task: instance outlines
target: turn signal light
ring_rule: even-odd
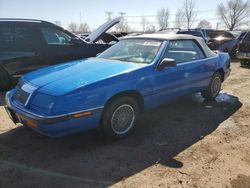
[[[33,121],[31,120],[25,120],[26,125],[31,126],[29,127],[37,128],[38,125]]]
[[[78,118],[85,116],[89,116],[93,114],[90,112],[81,112],[83,113],[74,114],[73,117]]]

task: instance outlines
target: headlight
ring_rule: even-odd
[[[42,93],[38,93],[40,92],[36,93],[35,94],[31,102],[31,105],[34,106],[38,107],[44,110],[46,110],[46,112],[49,112],[54,106],[56,101],[56,97]]]

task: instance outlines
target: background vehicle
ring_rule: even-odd
[[[200,37],[206,42],[206,39],[203,33],[201,33],[203,32],[198,30],[192,29],[181,29],[176,33],[179,34],[187,34],[195,36]]]
[[[246,32],[242,37],[242,39],[238,46],[237,51],[237,58],[240,59],[241,65],[243,65],[250,64],[250,32]]]
[[[237,48],[239,44],[245,35],[247,33],[244,31],[241,32],[240,31],[238,35],[235,35],[235,39],[229,42],[226,42],[222,44],[219,50],[221,49],[222,52],[224,48],[225,49],[224,51],[229,53],[231,58],[236,58]]]
[[[67,61],[89,57],[92,57],[110,47],[113,43],[119,40],[113,35],[111,39],[104,41],[102,38],[106,31],[116,24],[120,22],[120,18],[116,18],[104,24],[89,35],[84,40],[72,33],[54,24],[44,21],[39,20],[15,19],[0,19],[0,90],[6,89],[10,86],[13,79],[11,78],[18,76],[36,69],[60,63]]]
[[[230,75],[230,56],[226,53],[214,53],[208,48],[203,39],[189,35],[182,35],[151,34],[130,37],[123,39],[96,57],[67,63],[50,67],[30,73],[22,77],[16,88],[10,91],[6,96],[8,106],[7,111],[14,122],[20,122],[34,130],[49,136],[61,136],[69,134],[99,127],[106,136],[116,139],[123,138],[131,133],[141,112],[146,111],[177,97],[194,93],[201,92],[203,97],[208,100],[212,100],[216,98],[220,91],[222,82]]]
[[[222,30],[204,29],[195,29],[200,31],[204,34],[207,44],[211,50],[216,50],[229,53],[231,57],[235,57],[237,44],[239,43],[239,41],[237,37],[236,37],[231,33],[227,31]]]

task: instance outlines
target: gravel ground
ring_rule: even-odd
[[[123,140],[114,142],[107,141],[100,137],[96,130],[56,139],[47,138],[19,125],[14,125],[8,118],[4,110],[4,92],[0,96],[0,187],[34,187],[38,188],[63,187],[140,187],[185,187],[250,188],[250,89],[249,68],[240,67],[239,63],[235,62],[232,65],[232,72],[229,78],[223,84],[223,89],[215,102],[205,102],[199,94],[185,97],[164,105],[144,115],[134,133],[129,137]]]

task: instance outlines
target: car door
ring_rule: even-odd
[[[56,27],[46,26],[42,26],[39,28],[42,37],[44,40],[46,46],[46,50],[42,53],[44,60],[49,65],[51,65],[68,61],[82,58],[84,53],[80,47],[82,45],[80,42],[77,44],[72,43],[71,41],[73,37],[67,33],[60,29]]]
[[[163,56],[165,58],[174,59],[177,65],[172,67],[167,67],[161,70],[157,70],[155,78],[154,88],[155,92],[155,97],[157,100],[166,101],[179,96],[197,92],[203,89],[205,85],[209,82],[209,76],[211,76],[211,70],[210,63],[211,59],[206,59],[204,52],[202,50],[196,41],[192,40],[178,40],[174,41],[170,41]]]
[[[41,67],[41,63],[42,59],[40,57],[38,52],[41,51],[41,42],[35,29],[32,24],[19,22],[17,23],[6,23],[4,35],[6,36],[5,41],[7,40],[8,44],[9,45],[5,46],[1,52],[1,61],[4,61],[3,65],[10,75],[21,75],[30,71]]]
[[[85,42],[74,35],[58,27],[53,27],[49,26],[51,27],[40,27],[40,32],[44,41],[46,44],[46,50],[43,54],[43,57],[47,64],[50,65],[67,62],[68,61],[86,58],[95,56],[99,53],[102,52],[110,46],[108,44],[90,43]]]

